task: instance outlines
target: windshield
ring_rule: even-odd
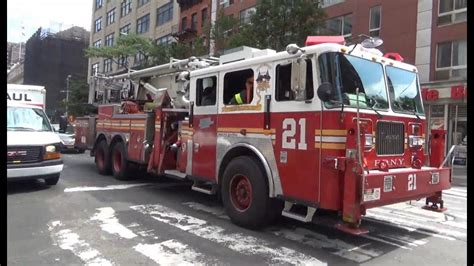
[[[417,77],[416,73],[398,68],[390,66],[386,66],[387,80],[392,108],[396,112],[407,112],[411,113],[415,112],[419,114],[423,114],[423,108],[420,95]]]
[[[48,119],[44,113],[42,109],[23,107],[10,107],[10,105],[7,109],[7,131],[52,131]]]
[[[319,57],[319,61],[321,70],[321,81],[331,83],[336,88],[333,97],[333,101],[324,103],[326,107],[329,108],[341,106],[341,102],[346,106],[357,107],[357,100],[356,89],[359,88],[359,108],[388,109],[388,99],[385,87],[383,68],[381,64],[353,56],[339,53],[330,52],[330,53],[323,54]]]

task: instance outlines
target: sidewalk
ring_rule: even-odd
[[[462,186],[467,186],[467,168],[465,167],[454,166],[453,169],[453,182],[451,182],[455,185]]]

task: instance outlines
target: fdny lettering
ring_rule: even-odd
[[[12,93],[11,97],[10,95],[7,91],[7,100],[20,101],[32,101],[32,100],[28,98],[28,94],[24,93]]]
[[[383,160],[375,160],[375,166],[377,166],[379,165],[381,161],[385,161],[389,167],[403,166],[404,164],[404,160],[402,157],[401,159],[397,159]]]

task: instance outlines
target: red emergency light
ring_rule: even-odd
[[[398,53],[387,53],[383,56],[386,58],[387,58],[398,61],[403,62],[404,60],[402,56]]]
[[[305,46],[315,45],[325,43],[334,43],[338,44],[345,45],[345,41],[343,36],[308,36],[305,43]]]

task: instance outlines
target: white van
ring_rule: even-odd
[[[42,107],[38,104],[27,104],[16,101],[11,101],[7,99],[7,180],[32,179],[44,179],[47,185],[53,185],[57,184],[63,167],[63,163],[60,152],[60,138],[54,131]]]

